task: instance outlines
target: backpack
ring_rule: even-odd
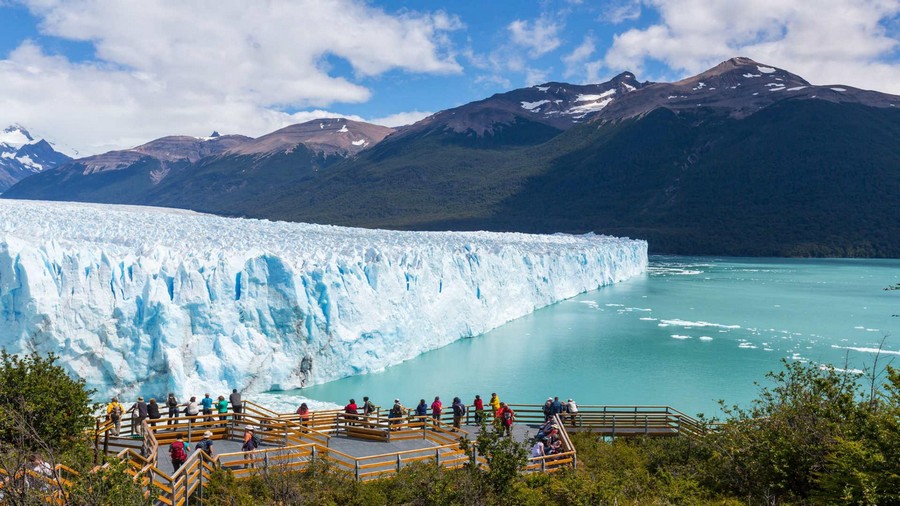
[[[120,420],[121,416],[121,409],[117,407],[114,407],[110,414],[110,417],[113,422],[117,422]]]
[[[502,413],[501,417],[504,424],[505,425],[511,425],[512,421],[513,415],[511,411],[506,410]]]
[[[260,441],[256,434],[254,434],[251,438],[253,442],[254,447],[257,448],[259,447],[260,443]]]
[[[457,403],[453,405],[454,415],[457,416],[461,416],[465,415],[465,406],[461,403]]]
[[[170,449],[170,456],[173,461],[184,462],[187,458],[184,442],[176,441],[171,444]]]
[[[375,407],[373,403],[371,401],[367,401],[364,405],[364,414],[368,415],[369,414],[373,413],[375,411]]]
[[[196,444],[196,450],[198,450],[202,449],[206,453],[211,455],[211,451],[212,441],[210,440],[202,440]]]
[[[390,412],[390,417],[394,418],[398,418],[402,417],[402,409],[400,405],[399,404],[395,404],[392,408]]]

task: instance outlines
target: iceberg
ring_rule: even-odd
[[[589,234],[581,236],[475,232],[402,232],[221,217],[181,210],[114,205],[0,200],[0,346],[12,353],[55,352],[63,365],[102,395],[158,396],[170,391],[182,396],[205,391],[223,393],[234,387],[246,392],[290,389],[380,370],[465,337],[478,335],[549,304],[646,272],[647,242]]]

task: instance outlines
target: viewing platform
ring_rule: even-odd
[[[467,465],[487,467],[487,461],[473,444],[468,454],[460,442],[475,439],[480,429],[474,422],[475,410],[470,405],[459,429],[452,426],[452,410],[445,409],[440,418],[417,416],[409,409],[400,418],[388,418],[379,407],[370,416],[346,414],[341,410],[323,410],[308,413],[304,418],[294,413],[278,413],[246,400],[241,414],[232,412],[145,420],[139,425],[127,414],[121,421],[120,433],[116,436],[114,423],[99,417],[93,432],[96,454],[113,454],[128,463],[130,471],[149,490],[152,485],[159,492],[158,503],[169,506],[189,504],[194,494],[202,495],[214,469],[227,469],[239,480],[264,471],[301,471],[318,460],[358,481],[390,477],[414,462],[430,462],[450,470]],[[558,429],[559,449],[557,453],[539,457],[530,457],[523,471],[548,473],[577,466],[577,453],[569,437],[570,432],[590,432],[606,438],[637,436],[654,437],[699,437],[707,428],[698,420],[668,406],[580,406],[578,412],[553,415],[552,420]],[[509,404],[516,414],[511,437],[524,443],[531,440],[545,419],[541,405]],[[169,448],[179,435],[190,444],[191,450],[185,463],[176,472],[170,460]],[[242,451],[243,437],[252,429],[260,443],[256,451]],[[213,445],[211,454],[198,450],[196,446],[206,432],[210,432]],[[482,412],[488,427],[493,421],[493,413],[489,407]],[[68,469],[56,469],[64,484]]]

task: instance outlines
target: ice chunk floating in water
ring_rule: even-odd
[[[255,391],[293,388],[382,369],[464,337],[480,334],[556,301],[640,274],[647,269],[647,244],[643,241],[594,236],[382,231],[216,217],[178,210],[89,204],[0,201],[0,346],[13,353],[53,351],[62,356],[62,363],[103,394],[224,393],[234,387]]]

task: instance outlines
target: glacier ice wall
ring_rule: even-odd
[[[648,263],[646,242],[601,236],[535,235],[501,233],[399,232],[226,218],[157,208],[0,200],[0,346],[14,353],[54,351],[66,367],[103,393],[158,395],[171,390],[181,395],[209,391],[289,389],[382,369],[467,336],[480,334],[551,303],[645,272]]]

